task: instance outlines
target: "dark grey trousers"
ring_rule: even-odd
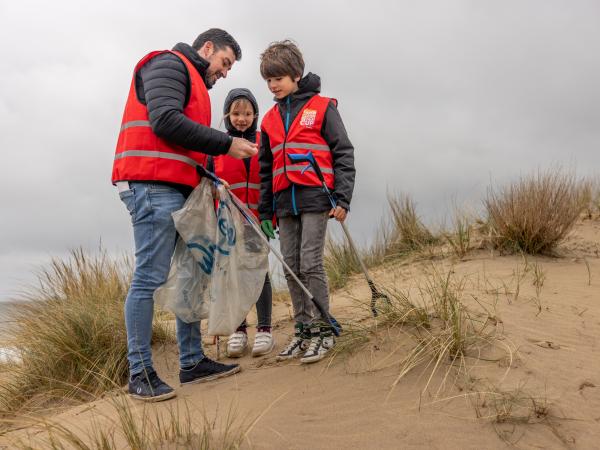
[[[311,293],[325,311],[329,311],[329,296],[328,283],[323,264],[323,260],[326,231],[329,216],[328,211],[321,213],[305,213],[295,216],[289,216],[278,219],[281,251],[285,261]],[[314,322],[323,320],[321,315],[304,292],[287,272],[286,278],[292,301],[295,321],[309,325]]]

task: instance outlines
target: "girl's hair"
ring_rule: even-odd
[[[242,97],[235,99],[231,104],[228,113],[225,115],[228,116],[232,113],[231,112],[238,108],[241,108],[249,105],[255,113],[253,104],[250,100],[244,97]]]
[[[275,42],[271,43],[267,49],[261,54],[261,58],[260,71],[263,79],[274,77],[279,77],[288,75],[293,79],[297,77],[302,77],[304,69],[304,62],[302,54],[295,43],[289,40]]]

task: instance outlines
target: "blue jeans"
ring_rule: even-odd
[[[127,332],[128,356],[130,374],[134,375],[152,367],[151,341],[154,304],[153,297],[154,291],[166,281],[177,238],[177,234],[171,214],[183,206],[186,198],[176,189],[167,185],[151,183],[131,182],[130,189],[118,193],[130,213],[133,226],[135,245],[135,268],[129,291],[125,303],[125,320]],[[194,365],[204,357],[201,343],[200,322],[186,323],[176,318],[177,339],[180,355],[180,367],[186,367]]]

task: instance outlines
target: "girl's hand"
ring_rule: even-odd
[[[329,216],[334,218],[338,221],[343,223],[347,216],[347,210],[340,206],[335,207],[337,208],[332,208],[329,213]]]

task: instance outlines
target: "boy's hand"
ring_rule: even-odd
[[[334,218],[338,221],[343,223],[347,216],[347,210],[344,208],[340,206],[336,206],[336,208],[332,208],[329,213],[329,216]]]
[[[231,145],[227,154],[237,159],[242,159],[248,157],[255,156],[258,152],[258,145],[247,140],[242,138],[234,137],[232,141]]]
[[[265,220],[261,221],[261,228],[264,234],[268,237],[272,239],[275,239],[275,234],[274,232],[272,220]]]

